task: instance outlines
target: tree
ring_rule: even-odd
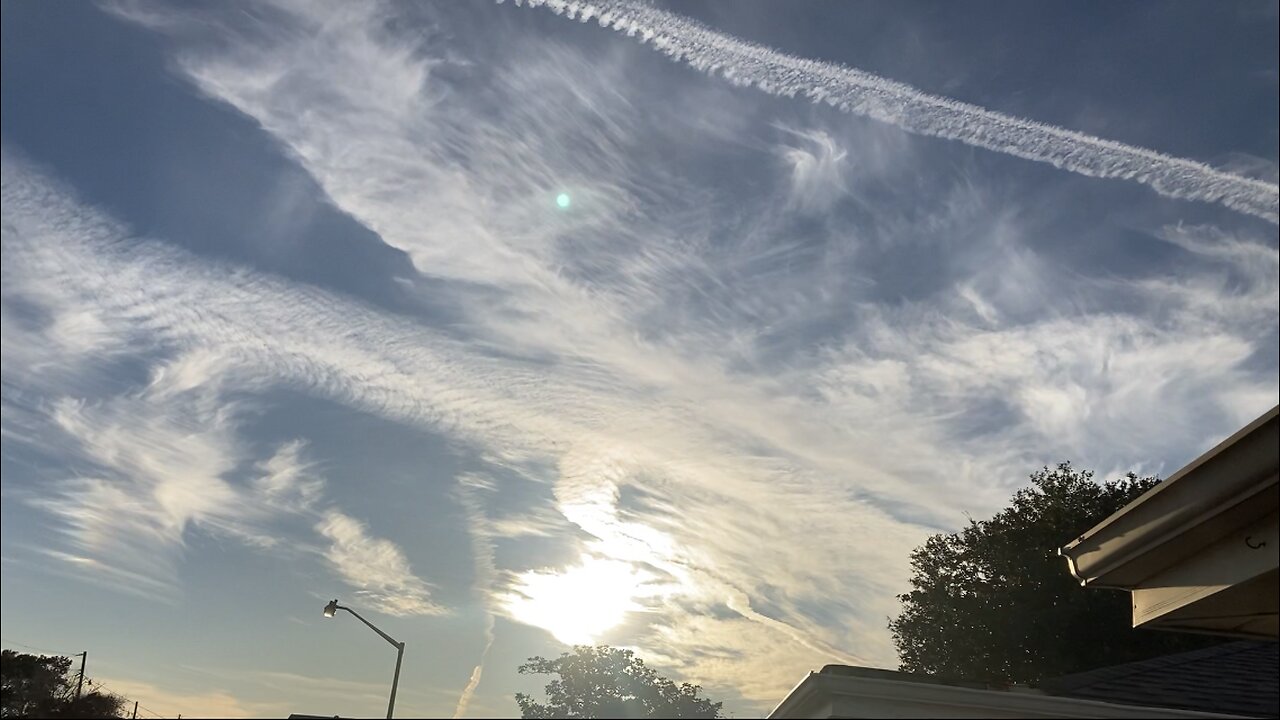
[[[537,703],[527,694],[517,693],[515,697],[524,718],[719,718],[722,704],[699,696],[702,687],[686,683],[678,685],[649,668],[632,651],[604,646],[575,646],[572,651],[564,653],[556,660],[534,657],[517,669],[520,674],[543,674],[560,676],[545,686],[547,703]]]
[[[72,660],[67,657],[24,654],[5,649],[0,658],[0,717],[9,718],[42,717],[71,718],[116,718],[122,716],[124,699],[98,691],[86,691],[76,698],[77,675],[70,673]]]
[[[903,611],[888,624],[899,653],[902,670],[999,684],[1035,683],[1045,678],[1207,646],[1221,640],[1182,634],[1132,629],[1128,593],[1081,588],[1056,550],[1160,482],[1156,477],[1139,478],[1131,473],[1118,480],[1096,483],[1092,472],[1074,470],[1069,462],[1051,470],[1047,467],[1030,475],[1032,486],[1015,492],[1010,505],[987,521],[971,521],[961,532],[933,535],[911,554],[911,591],[899,596]]]

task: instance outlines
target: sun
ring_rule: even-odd
[[[584,556],[580,564],[557,572],[530,571],[520,575],[511,593],[504,598],[507,611],[513,619],[548,631],[559,641],[566,644],[593,644],[604,633],[622,623],[628,613],[646,609],[636,599],[653,594],[646,586],[654,579],[651,574],[637,569],[631,563],[593,556]]]

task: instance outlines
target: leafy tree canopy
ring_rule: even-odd
[[[987,521],[971,521],[961,532],[933,535],[911,554],[911,591],[899,596],[903,611],[889,623],[899,653],[902,670],[995,683],[1035,683],[1045,678],[1202,647],[1221,641],[1192,635],[1132,629],[1130,601],[1127,592],[1081,588],[1056,550],[1160,482],[1156,477],[1140,478],[1131,473],[1118,480],[1096,483],[1090,473],[1063,463],[1053,469],[1045,468],[1030,475],[1032,485],[1015,493],[1009,506]]]
[[[0,717],[9,718],[44,717],[57,718],[113,718],[122,717],[124,701],[119,697],[98,691],[85,691],[76,699],[78,675],[70,672],[72,661],[69,657],[24,654],[5,649],[0,658]]]
[[[719,718],[722,704],[699,696],[702,687],[686,683],[678,685],[647,667],[632,651],[603,646],[577,646],[553,660],[535,656],[517,669],[522,674],[544,674],[558,676],[545,686],[547,703],[539,703],[527,694],[517,692],[516,697],[524,718]]]

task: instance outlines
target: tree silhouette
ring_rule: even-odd
[[[911,554],[911,591],[899,596],[903,611],[889,623],[900,656],[901,670],[1003,684],[1036,682],[1044,678],[1202,647],[1222,641],[1193,635],[1133,629],[1128,593],[1081,588],[1056,550],[1160,482],[1156,477],[1139,478],[1131,473],[1119,480],[1095,483],[1091,472],[1074,470],[1069,462],[1051,470],[1047,467],[1030,475],[1032,486],[1018,491],[1009,506],[987,521],[971,521],[961,532],[932,536]]]
[[[124,700],[114,695],[98,691],[86,691],[76,698],[77,676],[69,672],[73,661],[68,657],[24,654],[5,649],[0,658],[0,717],[9,718],[43,717],[60,718],[116,718],[122,716]]]
[[[517,669],[520,674],[546,674],[560,676],[545,686],[547,703],[537,703],[527,694],[517,693],[515,697],[524,718],[719,718],[722,704],[699,696],[702,687],[686,683],[678,685],[647,667],[632,651],[603,646],[577,646],[553,660],[535,656]]]

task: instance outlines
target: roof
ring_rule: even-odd
[[[1054,695],[1122,704],[1151,706],[1250,716],[1280,716],[1280,696],[1277,691],[1280,674],[1280,647],[1274,642],[1241,641],[1226,643],[1193,651],[1122,664],[1046,680],[1041,685],[1042,691]]]
[[[934,676],[855,666],[827,665],[819,672],[811,672],[775,707],[768,718],[895,717],[1006,718],[1156,718],[1234,718],[1240,715],[1187,708],[1134,704],[1117,700],[1049,693],[1037,688],[962,681]]]
[[[1280,716],[1280,645],[1274,642],[1237,641],[1196,650],[1101,668],[1045,680],[1035,689],[1023,686],[1009,686],[874,668],[839,665],[825,665],[818,675],[930,685],[976,690],[1039,694],[1114,704],[1153,707],[1241,716]]]
[[[1280,406],[1276,406],[1061,549],[1060,554],[1067,558],[1070,570],[1085,586],[1129,589],[1166,566],[1168,562],[1194,553],[1235,527],[1246,525],[1275,507],[1276,468],[1280,463]]]
[[[1086,587],[1122,589],[1131,592],[1132,626],[1275,640],[1280,633],[1280,408],[1276,406],[1058,551],[1068,560],[1070,572]]]
[[[820,673],[826,675],[867,678],[893,681],[988,690],[1017,690],[1023,688],[1006,684],[997,684],[931,674],[915,673],[878,668],[829,664],[821,669]]]

